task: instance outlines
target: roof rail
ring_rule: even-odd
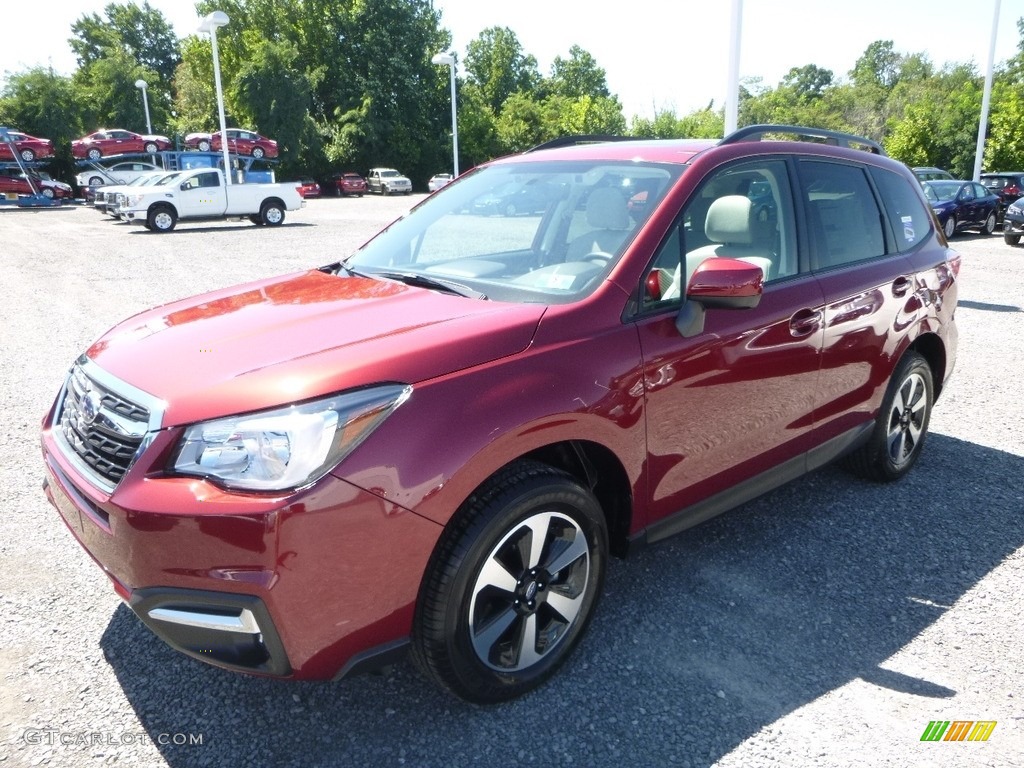
[[[636,137],[613,135],[590,134],[588,135],[572,135],[559,137],[530,148],[524,151],[524,154],[536,151],[551,149],[568,146],[619,141],[625,141],[636,140]]]
[[[809,140],[831,145],[864,150],[880,155],[885,156],[885,151],[878,142],[861,136],[826,129],[787,125],[777,125],[762,124],[743,127],[726,136],[720,143],[722,145],[736,143],[743,141],[763,141],[765,134],[786,134],[796,137],[795,140]]]

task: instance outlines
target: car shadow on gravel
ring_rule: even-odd
[[[624,562],[612,561],[601,607],[581,647],[551,682],[523,699],[495,707],[474,707],[435,690],[406,662],[385,673],[330,683],[291,683],[235,675],[182,657],[163,645],[123,606],[115,612],[100,644],[136,714],[170,766],[269,765],[610,765],[711,764],[778,718],[857,678],[885,689],[928,699],[946,699],[957,694],[938,680],[913,678],[881,667],[1023,543],[1019,494],[1005,479],[1024,476],[1024,458],[933,433],[917,467],[904,481],[889,486],[862,482],[833,467],[812,474]],[[202,745],[180,745],[181,735],[202,737]]]
[[[171,233],[155,233],[142,228],[136,229],[127,233],[131,236],[141,236],[171,234],[176,236],[186,234],[198,234],[216,232],[230,232],[242,230],[255,230],[259,228],[271,229],[282,228],[295,228],[314,227],[318,225],[307,222],[288,222],[272,227],[259,227],[251,223],[247,223],[235,225],[201,226],[188,225],[184,228],[177,228]]]

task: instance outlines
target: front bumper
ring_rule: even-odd
[[[379,650],[391,652],[409,637],[420,582],[442,527],[330,474],[307,489],[282,496],[230,493],[202,479],[166,476],[163,470],[179,430],[163,430],[110,493],[93,486],[64,454],[52,435],[53,409],[46,418],[42,435],[46,494],[71,532],[113,582],[115,590],[149,628],[178,651],[216,666],[255,674],[302,679],[328,679],[374,658]]]
[[[1007,235],[1024,235],[1024,214],[1014,212],[1008,209],[1004,212],[1003,219],[1003,233]]]

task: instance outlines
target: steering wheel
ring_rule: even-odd
[[[584,261],[593,262],[603,267],[609,263],[614,258],[613,255],[602,251],[592,251],[582,258]]]

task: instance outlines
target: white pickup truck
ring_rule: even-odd
[[[182,172],[171,185],[135,188],[127,195],[121,212],[128,221],[141,224],[154,232],[171,232],[179,220],[210,220],[232,218],[247,218],[257,225],[277,226],[284,222],[286,211],[297,210],[305,204],[295,184],[283,183],[271,184],[261,183],[225,185],[223,174],[219,169],[203,168]]]

